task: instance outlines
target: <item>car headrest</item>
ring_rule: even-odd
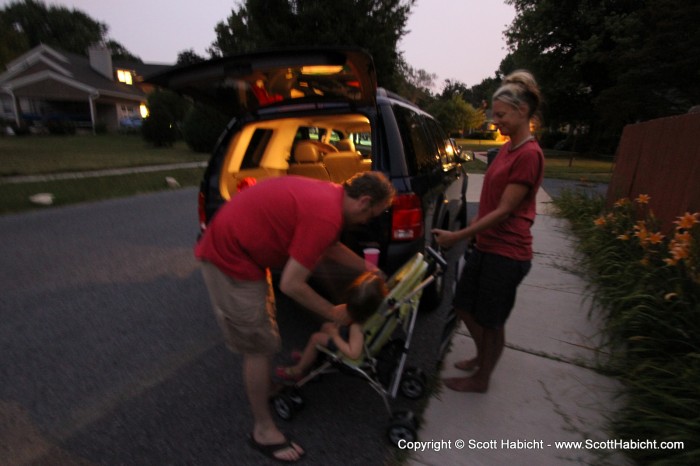
[[[307,141],[302,141],[297,143],[294,153],[294,158],[296,162],[301,163],[317,163],[320,159],[319,152],[317,146],[313,142]]]

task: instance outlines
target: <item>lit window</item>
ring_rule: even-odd
[[[144,118],[148,117],[149,113],[149,111],[146,105],[142,103],[139,108],[140,114],[142,118]]]
[[[124,83],[128,85],[132,85],[133,83],[132,74],[130,71],[124,70],[117,70],[117,77],[118,81]]]

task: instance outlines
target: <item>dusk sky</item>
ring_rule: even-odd
[[[416,69],[423,69],[438,76],[435,91],[439,91],[445,79],[457,80],[468,86],[472,86],[493,75],[506,54],[503,32],[511,23],[515,14],[514,7],[505,4],[503,0],[418,0],[412,11],[407,27],[410,32],[401,41],[399,47],[408,63]],[[191,48],[200,56],[208,57],[206,50],[215,39],[214,27],[217,23],[226,19],[238,4],[237,0],[204,0],[194,1],[172,0],[122,0],[113,2],[101,0],[44,0],[48,4],[55,4],[83,11],[92,18],[109,26],[109,37],[122,44],[126,49],[146,62],[163,63],[174,63],[179,52]],[[6,6],[11,0],[0,0],[0,5]]]

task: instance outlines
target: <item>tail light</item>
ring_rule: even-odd
[[[206,224],[205,201],[205,197],[204,193],[200,190],[198,197],[198,213],[200,225],[200,230],[203,232],[206,228]]]
[[[420,198],[416,195],[412,194],[403,194],[395,196],[392,206],[392,239],[399,241],[410,241],[422,237],[424,233],[423,214]]]
[[[256,184],[257,180],[253,177],[245,177],[240,180],[237,185],[237,192],[240,192],[245,189]]]

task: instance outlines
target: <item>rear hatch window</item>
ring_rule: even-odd
[[[374,106],[376,97],[376,76],[371,56],[361,49],[343,49],[286,51],[275,51],[225,57],[183,67],[174,68],[164,73],[147,78],[148,82],[189,96],[199,102],[214,106],[232,116],[257,111],[263,108],[278,106],[291,106],[306,102],[343,103],[355,106]]]

